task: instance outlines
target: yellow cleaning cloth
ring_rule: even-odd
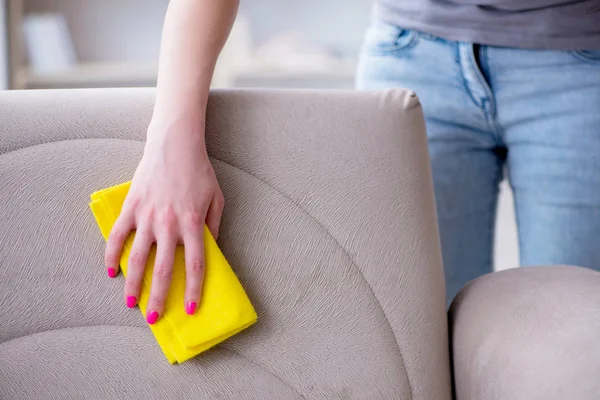
[[[207,227],[205,227],[204,241],[205,251],[205,274],[201,301],[195,314],[191,316],[184,312],[185,273],[184,251],[181,245],[177,247],[170,290],[161,318],[153,325],[149,325],[167,359],[171,364],[184,362],[252,325],[257,321],[257,315],[241,284],[225,258]],[[130,181],[122,184],[96,192],[92,194],[90,206],[102,234],[106,240],[119,215],[130,186]],[[145,315],[151,286],[156,246],[153,246],[148,258],[140,296],[138,303],[141,311]],[[129,256],[135,233],[133,231],[124,245],[120,263],[121,270],[126,277]]]

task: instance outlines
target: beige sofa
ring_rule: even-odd
[[[471,283],[457,298],[447,319],[444,281],[422,111],[417,96],[406,90],[366,93],[335,91],[222,91],[211,94],[207,120],[207,143],[226,201],[219,243],[258,311],[259,323],[191,361],[173,367],[167,363],[139,311],[126,309],[122,299],[123,279],[108,280],[102,262],[104,244],[87,205],[90,192],[130,179],[140,157],[153,103],[153,89],[0,92],[0,399],[412,399],[416,400],[479,399],[598,399],[600,395],[600,274],[577,267],[537,267],[490,274]]]

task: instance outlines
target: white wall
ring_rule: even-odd
[[[519,255],[517,229],[514,212],[513,197],[512,192],[506,180],[500,186],[500,194],[498,207],[496,233],[495,234],[495,245],[494,264],[496,269],[499,270],[514,268],[519,265]]]
[[[343,53],[356,53],[360,46],[364,32],[368,25],[373,0],[304,0],[300,1],[280,0],[241,0],[240,12],[248,16],[253,22],[253,36],[259,44],[269,36],[279,31],[286,30],[295,30],[305,32],[310,40],[324,44]]]
[[[99,61],[153,61],[157,59],[164,16],[168,4],[168,0],[25,0],[26,12],[36,12],[57,11],[65,13],[76,52],[80,61],[90,62]]]
[[[163,19],[168,4],[168,0],[26,0],[26,11],[33,12],[53,11],[60,10],[65,11],[77,53],[82,61],[154,61],[158,56]],[[292,29],[304,32],[311,39],[345,53],[357,51],[368,21],[372,0],[353,0],[350,8],[348,0],[305,0],[301,1],[279,0],[241,0],[240,12],[249,17],[252,24],[252,35],[258,44],[277,31]]]

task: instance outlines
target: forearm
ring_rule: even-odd
[[[160,55],[155,108],[152,122],[162,125],[156,131],[163,131],[176,125],[203,132],[199,125],[204,123],[204,116],[211,82],[216,62],[232,27],[240,0],[172,0],[169,5],[164,23]],[[149,135],[153,134],[150,129]]]

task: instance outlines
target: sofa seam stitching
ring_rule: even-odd
[[[282,192],[269,183],[253,174],[243,169],[223,160],[213,157],[209,157],[215,160],[250,176],[261,182],[282,196],[302,211],[322,229],[335,243],[343,252],[357,271],[363,280],[384,316],[389,329],[393,337],[397,347],[402,365],[407,377],[410,395],[410,399],[413,399],[413,392],[411,379],[404,360],[404,355],[394,331],[391,325],[389,318],[380,301],[369,282],[347,250],[338,240],[320,221],[294,200],[286,194]]]
[[[131,139],[124,138],[104,137],[98,138],[79,138],[63,139],[51,141],[47,141],[39,143],[31,144],[10,149],[4,151],[0,150],[0,157],[6,156],[12,153],[32,148],[43,146],[50,144],[56,144],[64,142],[92,141],[121,141],[130,142],[145,143],[145,140]]]
[[[39,331],[15,337],[2,342],[0,342],[0,348],[14,341],[34,337],[38,335],[55,332],[59,332],[87,328],[98,328],[102,327],[121,328],[132,328],[140,330],[145,330],[145,328],[141,326],[114,324],[101,324],[97,325],[86,325],[70,326],[59,328]],[[305,398],[297,389],[261,364],[245,356],[237,351],[228,348],[224,346],[215,347],[215,351],[223,351],[230,352],[244,359],[274,377],[284,385],[288,387],[296,393],[300,398],[305,399]]]
[[[299,392],[296,388],[286,381],[281,377],[265,367],[265,366],[247,357],[235,350],[222,346],[216,349],[219,350],[223,350],[227,352],[230,352],[242,358],[247,361],[256,366],[260,369],[276,378],[279,382],[286,386],[296,393],[301,399],[307,398]]]
[[[123,328],[128,328],[143,329],[143,326],[130,325],[114,324],[83,324],[81,325],[60,327],[60,328],[49,329],[38,331],[33,332],[11,338],[0,342],[0,347],[5,345],[11,342],[41,334],[52,332],[60,332],[64,330],[78,329],[83,328],[100,328],[104,327]]]

